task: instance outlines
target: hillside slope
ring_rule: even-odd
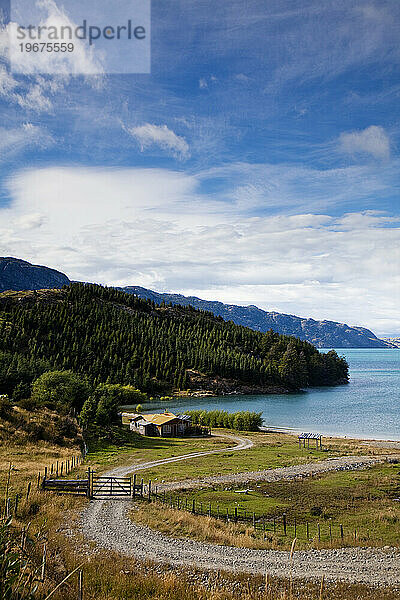
[[[70,281],[66,275],[56,270],[43,266],[33,265],[29,262],[11,257],[0,257],[0,292],[7,290],[35,290],[49,288],[60,288],[65,285],[69,285]]]
[[[251,328],[257,331],[265,332],[271,329],[280,334],[291,335],[307,341],[320,348],[346,348],[351,347],[358,348],[392,348],[397,346],[392,341],[378,339],[370,330],[360,327],[352,327],[338,322],[297,317],[297,316],[265,311],[253,305],[247,306],[228,305],[217,301],[208,301],[193,297],[186,297],[182,295],[169,293],[160,293],[137,286],[128,286],[118,289],[130,294],[134,294],[143,299],[150,299],[158,305],[162,303],[186,306],[192,306],[198,309],[209,311],[227,321],[231,320],[236,324]],[[10,257],[0,258],[0,292],[7,290],[26,290],[55,289],[60,288],[71,283],[68,277],[62,273],[44,266],[33,265],[26,261]]]
[[[102,382],[131,384],[144,391],[155,393],[173,389],[207,389],[217,393],[237,392],[242,393],[282,392],[312,385],[333,385],[348,382],[348,364],[334,352],[322,355],[312,345],[298,339],[269,332],[265,334],[233,324],[211,314],[182,306],[158,307],[152,302],[139,299],[135,296],[94,285],[74,284],[63,290],[43,290],[39,292],[6,292],[0,295],[0,393],[13,394],[17,385],[28,384],[42,372],[50,368],[69,369],[86,375],[95,384]]]
[[[309,342],[320,348],[387,348],[394,347],[391,343],[377,338],[374,333],[363,327],[353,327],[338,322],[299,317],[276,312],[269,312],[252,305],[248,306],[229,305],[216,301],[208,301],[193,297],[187,297],[178,294],[160,293],[137,286],[129,286],[118,289],[136,295],[140,298],[150,299],[158,304],[165,302],[185,306],[192,306],[198,309],[209,311],[227,321],[231,320],[236,324],[245,326],[258,331],[265,332],[271,329],[279,334],[292,335]]]

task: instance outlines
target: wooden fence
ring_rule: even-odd
[[[90,498],[121,498],[125,497],[142,499],[146,498],[149,499],[149,492],[151,496],[151,481],[146,487],[146,497],[145,494],[145,487],[142,479],[138,482],[136,474],[132,477],[102,476],[97,476],[93,470],[89,467],[87,471],[87,477],[84,479],[58,479],[43,477],[40,486],[42,490],[78,495],[84,495]]]
[[[54,476],[65,476],[78,467],[85,458],[82,454],[70,458],[64,461],[57,461],[49,466],[45,467],[44,472],[38,472],[37,477],[27,483],[26,491],[13,495],[11,491],[12,487],[12,474],[15,468],[11,462],[9,464],[8,472],[4,494],[4,500],[2,500],[0,508],[0,516],[4,517],[15,516],[17,515],[19,504],[23,501],[28,502],[30,496],[35,487],[38,489],[51,489],[61,491],[61,487],[65,486],[65,491],[70,491],[71,486],[68,487],[67,480],[54,481]],[[47,482],[44,487],[43,482]],[[85,484],[80,483],[81,487]],[[85,480],[78,480],[81,482]]]

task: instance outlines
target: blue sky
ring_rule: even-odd
[[[399,114],[400,4],[396,1],[270,1],[152,0],[152,69],[150,75],[26,76],[11,74],[5,57],[0,69],[0,253],[61,269],[72,278],[111,284],[141,285],[162,291],[174,291],[233,303],[254,304],[267,309],[367,326],[381,333],[400,333],[400,289]],[[50,16],[63,3],[44,0]],[[0,45],[6,55],[4,32]],[[90,60],[80,55],[77,62]]]

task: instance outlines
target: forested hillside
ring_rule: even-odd
[[[44,290],[37,292],[8,292],[0,295],[0,392],[16,397],[27,396],[32,381],[45,371],[54,369],[68,370],[85,375],[90,384],[95,385],[103,382],[130,385],[150,393],[158,393],[175,388],[186,389],[193,387],[218,391],[223,384],[223,389],[238,392],[251,389],[268,392],[298,389],[305,386],[330,385],[346,382],[348,377],[347,363],[333,351],[323,356],[309,343],[270,331],[265,334],[228,322],[207,312],[179,306],[157,306],[152,302],[111,289],[93,285],[75,284],[61,290]]]

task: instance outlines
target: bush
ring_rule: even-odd
[[[12,397],[15,402],[18,402],[22,400],[30,398],[31,394],[31,385],[28,383],[20,381],[15,387],[13,392]]]
[[[20,400],[19,399],[18,406],[26,410],[31,412],[38,408],[39,404],[38,404],[37,400],[34,399],[30,397],[26,398],[24,398]]]
[[[229,413],[225,411],[216,410],[212,411],[205,411],[196,410],[188,412],[192,419],[192,423],[212,427],[223,427],[243,431],[257,431],[262,424],[262,420],[261,413],[246,411],[241,411],[233,413]]]
[[[6,395],[2,395],[1,397],[0,395],[0,418],[6,419],[10,417],[12,412],[13,407],[11,403]]]
[[[89,388],[85,379],[70,371],[50,371],[42,374],[39,378],[34,381],[32,388],[32,397],[38,404],[46,406],[50,408],[55,408],[61,412],[67,412],[72,409],[80,411],[89,394]]]
[[[81,422],[85,427],[92,423],[96,423],[99,425],[108,425],[118,420],[118,410],[121,405],[130,405],[138,401],[145,402],[148,396],[131,386],[125,386],[118,384],[100,384],[89,398],[84,403],[80,416]]]

